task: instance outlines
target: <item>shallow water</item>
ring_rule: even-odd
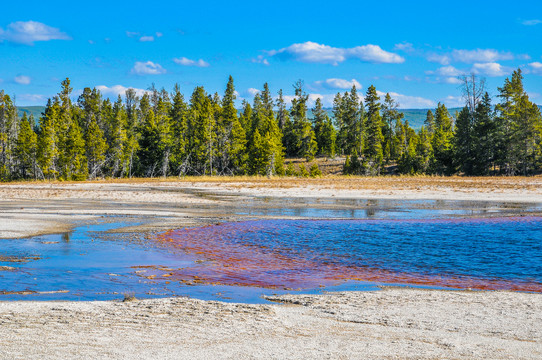
[[[160,236],[160,241],[167,242],[201,259],[197,265],[172,274],[173,279],[194,279],[199,282],[284,289],[312,289],[336,284],[342,280],[358,280],[376,283],[402,283],[457,288],[496,289],[542,292],[542,217],[509,217],[503,218],[440,220],[265,220],[230,223],[200,228],[172,231]]]
[[[135,224],[113,223],[106,222],[77,228],[71,233],[12,240],[0,240],[0,300],[99,300],[122,299],[126,293],[140,298],[170,296],[188,296],[203,299],[249,302],[265,302],[260,295],[301,291],[305,293],[341,290],[375,290],[378,284],[426,286],[433,288],[449,288],[502,289],[542,292],[542,218],[534,216],[460,220],[461,216],[484,216],[490,214],[527,214],[540,211],[540,204],[504,204],[485,202],[362,200],[338,200],[298,199],[289,202],[270,199],[262,206],[261,200],[224,211],[252,218],[269,216],[302,218],[296,220],[261,220],[237,222],[185,230],[175,230],[148,238],[131,234],[106,234],[108,230]],[[303,218],[322,218],[314,221]]]

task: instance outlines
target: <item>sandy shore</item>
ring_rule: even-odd
[[[386,288],[378,292],[336,293],[329,295],[291,295],[272,298],[278,305],[230,304],[179,298],[160,299],[125,302],[0,302],[0,359],[85,358],[212,358],[247,359],[257,358],[406,359],[542,359],[542,295],[505,292],[461,292],[395,288]],[[100,221],[114,215],[134,224],[133,231],[153,231],[239,219],[232,211],[244,206],[281,207],[286,199],[305,199],[295,206],[305,207],[307,201],[324,206],[349,206],[348,202],[328,204],[320,199],[421,199],[475,201],[493,201],[489,208],[514,208],[514,203],[542,204],[542,178],[422,178],[306,179],[214,179],[174,181],[123,181],[80,183],[21,183],[0,185],[0,238],[14,238],[69,231],[73,226]]]
[[[237,220],[240,216],[232,216],[232,209],[241,206],[255,205],[270,206],[273,200],[278,207],[287,199],[329,199],[335,200],[360,199],[433,200],[474,202],[479,201],[502,203],[542,204],[542,177],[521,178],[401,177],[360,178],[342,178],[317,179],[215,178],[205,178],[199,181],[192,179],[114,181],[71,183],[28,183],[0,184],[0,207],[1,213],[0,238],[14,238],[66,231],[78,224],[87,223],[104,216],[115,215],[124,216],[129,222],[131,217],[145,223],[135,230],[155,230],[204,224],[220,221]],[[349,206],[343,202],[340,206]]]
[[[185,299],[158,299],[123,303],[101,302],[0,302],[0,357],[7,359],[79,358],[214,359],[480,359],[540,359],[542,355],[542,303],[540,295],[502,292],[455,292],[389,288],[381,291],[312,296],[304,295],[278,297],[274,299],[284,305],[259,305],[231,304]]]

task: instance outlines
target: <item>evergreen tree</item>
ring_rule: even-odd
[[[171,160],[171,167],[174,172],[180,176],[185,174],[188,170],[190,158],[189,159],[188,116],[188,107],[181,92],[178,84],[175,84],[172,96],[172,104],[170,111],[172,139]]]
[[[332,157],[335,155],[335,149],[336,133],[334,128],[329,117],[323,107],[321,99],[317,97],[315,104],[315,106],[312,111],[315,137],[317,144],[319,154]]]
[[[17,141],[16,154],[19,164],[18,168],[19,178],[37,178],[37,135],[34,131],[32,117],[29,119],[25,113],[24,113],[20,123],[20,127]]]
[[[398,108],[399,104],[392,99],[389,93],[387,93],[384,102],[382,106],[382,116],[383,126],[382,131],[384,138],[384,157],[387,162],[397,160],[398,158],[394,140],[395,136],[394,130],[398,121],[401,121],[404,115],[403,113],[399,112]]]
[[[293,120],[293,129],[296,139],[296,156],[304,157],[308,160],[312,160],[317,152],[317,144],[315,135],[310,122],[307,117],[307,106],[308,96],[303,89],[303,81],[298,81],[294,84],[295,96],[292,102],[292,107],[290,113]]]
[[[58,174],[57,166],[59,149],[58,148],[57,123],[59,119],[60,107],[58,97],[54,97],[53,100],[49,99],[42,117],[40,120],[38,144],[38,163],[42,176],[49,179],[56,178]]]
[[[367,108],[367,117],[365,129],[365,146],[364,155],[369,165],[370,172],[374,174],[378,174],[380,173],[383,156],[382,146],[383,138],[381,130],[382,128],[382,123],[380,113],[380,108],[379,97],[374,86],[370,86],[367,91],[365,99],[365,103]]]
[[[249,145],[249,173],[270,176],[274,175],[277,171],[281,173],[284,165],[283,160],[282,134],[279,128],[273,112],[273,104],[267,84],[264,84],[264,90],[261,97],[258,93],[254,98],[253,113],[253,135]]]
[[[431,136],[434,134],[435,130],[435,122],[433,114],[434,113],[430,110],[428,110],[426,116],[426,118],[424,122],[424,125],[429,135]]]
[[[500,159],[501,171],[503,171],[508,175],[513,175],[519,173],[526,175],[537,170],[537,158],[540,151],[540,129],[542,126],[542,121],[539,108],[531,102],[523,87],[523,76],[520,68],[512,74],[511,81],[507,78],[503,87],[499,89],[501,101],[497,106],[501,123],[500,140],[501,157]]]
[[[472,130],[471,117],[469,109],[466,105],[460,112],[457,118],[455,130],[453,149],[454,151],[454,160],[457,164],[457,168],[466,175],[470,175],[473,173],[474,163],[474,158],[472,150]]]
[[[192,95],[190,102],[188,127],[189,131],[188,137],[190,141],[189,145],[191,161],[191,173],[197,175],[207,174],[212,175],[214,172],[213,165],[215,153],[215,143],[216,137],[214,131],[215,124],[212,104],[203,87],[196,87]]]
[[[473,175],[488,175],[492,165],[496,159],[497,137],[497,126],[493,112],[491,103],[491,99],[488,93],[486,92],[482,100],[478,105],[475,112],[472,132],[474,161],[473,162]]]
[[[435,114],[435,131],[432,137],[432,146],[434,157],[432,168],[433,173],[449,175],[453,173],[453,151],[452,147],[453,139],[453,121],[445,105],[440,103],[439,102]]]
[[[0,91],[0,181],[6,181],[11,180],[14,174],[15,160],[15,150],[17,142],[18,132],[18,124],[17,111],[10,97],[2,91]]]
[[[155,115],[151,103],[151,96],[145,94],[141,99],[139,109],[141,121],[141,127],[140,132],[138,157],[141,165],[140,174],[146,177],[153,177],[159,174],[164,154],[164,147],[161,141],[160,130],[155,119]]]

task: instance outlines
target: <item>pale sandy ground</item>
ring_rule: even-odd
[[[461,292],[388,288],[383,291],[316,295],[282,296],[275,298],[282,305],[258,305],[230,304],[184,299],[160,299],[129,302],[0,302],[0,359],[119,358],[275,359],[542,359],[542,295],[505,292]],[[66,231],[78,224],[101,221],[104,215],[122,215],[127,221],[144,222],[136,230],[155,230],[237,219],[228,212],[243,201],[261,202],[292,197],[361,199],[366,198],[466,200],[542,203],[542,178],[490,179],[372,178],[343,180],[335,179],[278,181],[268,180],[237,180],[197,182],[155,181],[133,183],[109,182],[71,184],[61,183],[0,184],[0,238],[29,236],[34,234]]]
[[[277,297],[276,301],[283,301],[286,305],[259,305],[231,304],[185,299],[167,299],[147,300],[124,303],[100,302],[0,302],[0,357],[5,359],[86,358],[155,359],[542,359],[542,302],[539,295],[501,292],[467,292],[433,291],[391,288],[375,292],[342,293],[315,296],[301,295]]]

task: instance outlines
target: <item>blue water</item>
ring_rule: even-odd
[[[359,220],[262,220],[223,224],[193,229],[172,231],[164,235],[150,238],[110,235],[105,236],[104,231],[120,228],[128,224],[108,223],[79,227],[70,233],[22,239],[0,240],[0,266],[13,268],[0,272],[0,300],[99,300],[122,299],[125,294],[133,294],[139,298],[170,296],[182,296],[229,301],[262,302],[261,295],[296,291],[313,292],[340,290],[374,290],[378,284],[391,284],[453,288],[504,289],[542,292],[542,217],[504,217],[491,219]]]
[[[542,218],[538,217],[513,218],[436,220],[270,220],[251,221],[171,232],[165,236],[180,247],[196,253],[208,262],[202,266],[182,270],[177,276],[184,277],[195,275],[213,282],[271,287],[305,288],[339,279],[367,279],[384,283],[402,282],[461,288],[500,289],[532,291],[542,291]]]

